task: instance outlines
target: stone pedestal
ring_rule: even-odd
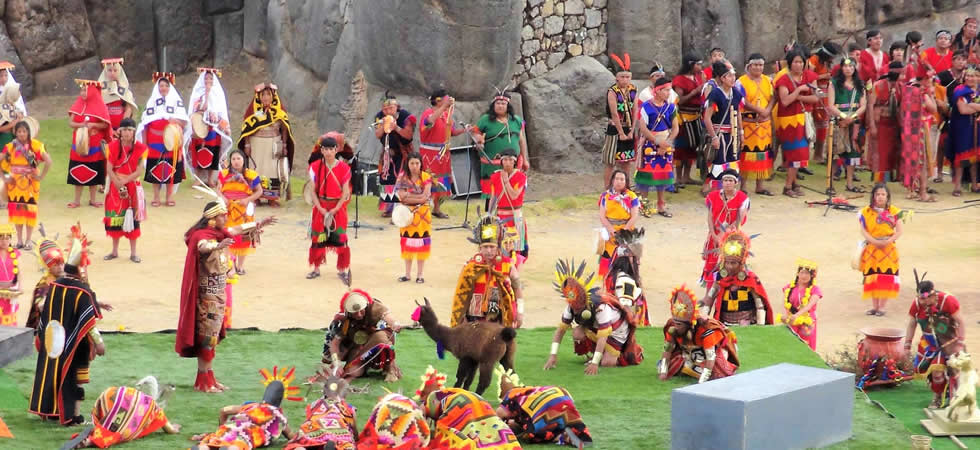
[[[980,410],[975,410],[974,414],[969,419],[956,421],[952,421],[947,418],[948,408],[934,410],[930,409],[923,409],[927,419],[920,420],[921,425],[934,436],[948,436],[952,435],[961,436],[971,436],[980,435]]]
[[[33,329],[29,328],[0,326],[0,369],[15,361],[33,354],[34,350],[33,343]]]
[[[784,363],[674,390],[671,401],[671,448],[676,449],[793,449],[818,448],[846,440],[851,436],[854,397],[853,374],[844,372]]]

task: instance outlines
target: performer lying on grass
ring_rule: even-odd
[[[496,410],[497,416],[504,420],[517,435],[520,440],[526,443],[555,443],[559,445],[571,445],[576,448],[592,444],[592,438],[576,407],[570,394],[564,388],[553,386],[525,386],[521,384],[518,375],[510,370],[504,371],[502,366],[498,366],[495,372],[499,375],[498,397],[501,403]]]
[[[172,424],[163,412],[168,396],[174,392],[174,385],[166,386],[162,394],[157,379],[152,376],[148,376],[136,383],[136,387],[109,387],[97,398],[91,414],[92,424],[74,436],[62,449],[73,449],[89,447],[107,448],[114,445],[134,441],[150,434],[162,428],[167,434],[177,434],[182,427],[178,424]]]

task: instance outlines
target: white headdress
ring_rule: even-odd
[[[191,113],[199,111],[204,112],[205,120],[221,138],[221,151],[220,158],[224,160],[232,145],[232,140],[229,134],[229,119],[226,95],[220,82],[220,71],[215,69],[199,68],[199,76],[193,87],[190,97]],[[213,83],[206,100],[202,102],[206,90],[205,85],[205,77],[208,72],[212,74]],[[218,123],[211,123],[208,119],[209,113],[214,113],[218,118]]]
[[[103,68],[98,80],[102,85],[102,92],[103,102],[107,104],[120,100],[131,105],[135,112],[138,108],[126,74],[123,67],[124,62],[123,58],[110,58],[102,60]],[[108,78],[107,69],[111,66],[116,66],[118,70],[117,80],[112,81]]]
[[[10,67],[6,67],[1,70],[6,70],[8,74],[7,80],[3,87],[4,90],[10,87],[16,87],[19,89],[20,85],[14,78],[13,72]],[[27,114],[26,106],[22,96],[18,96],[18,99],[13,103],[16,109],[20,111],[23,116],[26,116]]]
[[[159,89],[159,82],[166,79],[162,78],[154,84],[152,93],[146,104],[136,131],[136,140],[145,144],[144,130],[152,121],[175,119],[183,122],[183,146],[186,148],[191,136],[191,130],[187,113],[183,102],[176,88],[172,84],[165,98],[161,95]]]

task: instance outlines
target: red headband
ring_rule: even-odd
[[[966,19],[964,24],[968,24],[972,23],[976,24],[978,23],[978,19],[973,17],[970,17]]]
[[[672,87],[672,83],[666,83],[658,86],[654,86],[653,88],[653,92],[657,92],[663,89],[668,89]]]

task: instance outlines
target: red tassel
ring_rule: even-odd
[[[630,56],[628,53],[624,52],[625,65],[624,68],[626,70],[630,70],[631,65],[631,61]]]
[[[627,70],[628,68],[621,58],[615,54],[614,53],[610,53],[610,57],[623,69],[621,70]]]

